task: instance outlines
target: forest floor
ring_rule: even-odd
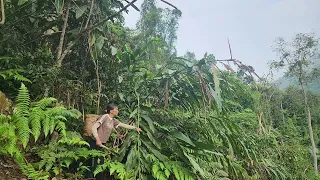
[[[16,164],[12,158],[4,157],[5,156],[0,156],[0,180],[25,180],[27,179],[20,170],[18,165]]]

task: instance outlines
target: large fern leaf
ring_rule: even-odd
[[[41,132],[41,120],[44,116],[44,114],[42,110],[39,107],[33,108],[30,115],[29,120],[30,118],[31,132],[33,135],[36,142],[39,137]]]
[[[54,98],[50,97],[45,97],[47,98],[44,98],[35,103],[34,102],[34,106],[39,108],[43,110],[53,103],[53,102],[58,101]]]
[[[49,124],[49,130],[50,134],[52,134],[55,128],[56,124],[55,118],[54,117],[50,117]]]
[[[19,117],[19,118],[16,122],[15,124],[17,128],[18,136],[19,139],[22,143],[24,148],[26,148],[28,141],[29,143],[30,134],[29,123],[27,118],[23,117]]]
[[[25,175],[29,178],[28,179],[46,180],[50,179],[49,178],[49,173],[47,172],[36,171],[33,166],[25,161],[24,156],[22,153],[16,153],[15,156],[15,162],[19,165],[20,169],[23,173]]]
[[[65,107],[61,106],[57,106],[52,108],[51,108],[47,110],[48,115],[53,115],[51,116],[57,115],[61,115],[65,117],[78,118],[82,115],[81,114],[79,111],[75,110],[67,110]]]
[[[64,138],[66,135],[66,128],[65,123],[61,121],[57,121],[56,124],[56,130],[58,130],[63,136]]]
[[[23,83],[22,83],[17,96],[17,101],[16,110],[15,114],[20,117],[28,117],[29,115],[30,98],[28,90]]]
[[[45,115],[41,122],[42,122],[42,126],[45,137],[49,134],[50,126],[50,116],[46,115]]]

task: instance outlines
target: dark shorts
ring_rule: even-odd
[[[90,166],[90,171],[87,173],[86,178],[90,179],[103,180],[107,180],[108,178],[107,174],[106,172],[102,172],[98,174],[94,177],[94,170],[98,167],[96,166],[104,164],[104,156],[99,156],[101,157],[95,157],[88,160],[87,165]],[[99,150],[104,152],[104,150],[103,148],[96,145],[96,141],[92,138],[90,137],[86,137],[85,140],[89,143],[90,147],[90,150]]]

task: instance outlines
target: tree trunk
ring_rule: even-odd
[[[258,119],[259,127],[258,134],[261,135],[262,135],[264,128],[262,122],[262,118],[263,112],[260,112],[258,115]]]
[[[282,101],[281,99],[280,109],[281,107],[282,116],[283,124],[285,124],[285,119],[283,107]]]
[[[165,100],[165,104],[164,109],[167,109],[168,108],[169,94],[169,80],[167,80],[166,83],[166,89]]]
[[[309,132],[310,139],[312,147],[312,153],[313,159],[314,171],[316,175],[318,175],[317,158],[317,150],[314,139],[312,126],[311,115],[310,108],[308,102],[306,90],[304,88],[303,83],[299,80],[301,88],[302,88],[304,96],[304,100],[306,111],[307,120]]]
[[[57,62],[56,66],[59,68],[61,67],[62,63],[62,57],[61,59],[63,49],[64,39],[66,33],[66,29],[68,24],[69,11],[70,7],[70,3],[68,3],[65,16],[64,19],[64,23],[62,28],[62,32],[61,33],[58,47],[56,57]]]
[[[96,61],[92,51],[92,45],[90,44],[91,38],[91,34],[89,33],[91,33],[89,30],[88,35],[88,40],[89,52],[91,56],[92,60],[94,64],[95,70],[97,81],[97,109],[96,113],[99,114],[100,108],[101,89],[102,84],[101,84],[99,72],[99,63],[98,58]]]

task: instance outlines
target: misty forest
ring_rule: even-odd
[[[290,34],[291,38],[275,37],[271,49],[277,58],[269,61],[270,74],[262,75],[256,71],[254,66],[232,56],[232,43],[229,44],[230,56],[223,59],[215,58],[215,52],[208,52],[196,58],[195,53],[190,50],[179,56],[176,49],[177,33],[183,12],[172,2],[161,0],[143,0],[141,6],[134,5],[137,0],[1,0],[0,43],[0,179],[57,179],[96,179],[87,177],[88,172],[92,171],[95,176],[104,172],[105,179],[118,180],[234,180],[319,179],[320,115],[320,61],[319,38],[314,31]],[[103,149],[92,149],[88,141],[91,136],[84,133],[90,115],[103,115],[108,102],[116,102],[119,112],[116,118],[123,123],[140,128],[141,132],[115,127]],[[124,14],[129,14],[133,11],[139,11],[140,17],[135,28],[130,28],[125,25]],[[91,161],[101,156],[105,160],[92,169]],[[272,74],[282,72],[284,75],[277,79],[272,78]]]

